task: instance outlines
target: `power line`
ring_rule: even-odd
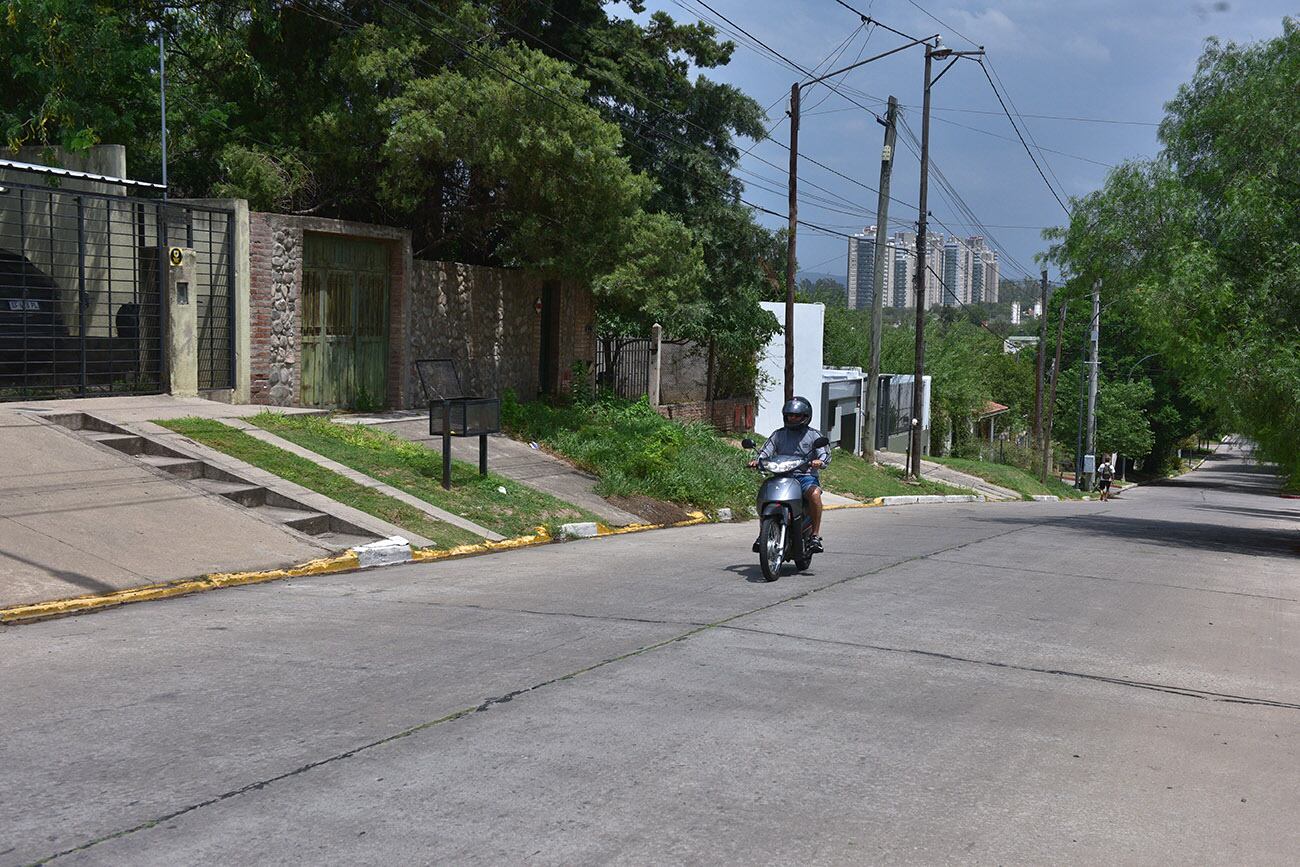
[[[1056,200],[1068,216],[1072,216],[1071,210],[1066,205],[1048,180],[1032,151],[1022,135],[1005,103],[984,62],[980,59],[979,64],[1005,113],[1022,144],[1038,172]]]

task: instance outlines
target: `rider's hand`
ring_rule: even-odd
[[[750,460],[746,465],[751,468],[755,468],[758,466],[758,462],[755,458],[754,460]]]
[[[824,463],[819,459],[815,459],[810,463],[810,467],[814,469],[820,469],[824,467]]]

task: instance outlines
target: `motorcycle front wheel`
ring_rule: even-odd
[[[783,524],[775,516],[762,518],[760,529],[760,541],[759,550],[761,570],[766,581],[771,582],[777,580],[783,558],[782,541]]]

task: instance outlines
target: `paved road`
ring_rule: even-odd
[[[1300,505],[1270,495],[1271,477],[1226,454],[1176,483],[1131,491],[1108,505],[1009,503],[843,511],[827,516],[828,552],[809,573],[758,584],[748,547],[755,526],[709,526],[575,543],[470,560],[248,587],[0,632],[0,863],[417,863],[509,862],[1292,863],[1300,845],[1296,795],[1300,778]]]

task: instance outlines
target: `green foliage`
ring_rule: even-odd
[[[1103,315],[1103,334],[1114,335],[1112,348],[1122,363],[1135,364],[1151,352],[1158,354],[1151,411],[1154,456],[1158,463],[1170,461],[1180,439],[1200,427],[1236,428],[1257,442],[1293,481],[1300,478],[1300,294],[1300,185],[1294,156],[1300,149],[1300,128],[1292,109],[1300,79],[1300,27],[1288,18],[1279,37],[1252,45],[1222,44],[1211,39],[1193,77],[1170,103],[1160,131],[1165,150],[1156,161],[1127,163],[1111,173],[1104,189],[1077,202],[1072,225],[1055,235],[1053,257],[1084,286],[1099,278],[1108,307]]]
[[[746,453],[722,440],[711,427],[703,424],[681,424],[664,419],[644,401],[630,402],[606,397],[586,406],[556,407],[539,402],[522,404],[509,393],[502,404],[502,425],[516,438],[540,442],[601,479],[597,491],[606,496],[642,495],[682,505],[708,509],[723,507],[750,508],[756,489],[756,477],[745,468]]]
[[[822,486],[827,490],[865,500],[886,496],[935,495],[957,495],[970,493],[964,489],[960,489],[927,479],[922,479],[919,484],[903,482],[903,470],[890,466],[877,466],[843,450],[837,450],[832,457],[832,461],[821,474]]]
[[[1027,499],[1034,495],[1054,495],[1064,498],[1079,498],[1082,493],[1054,478],[1049,478],[1047,484],[1043,484],[1034,474],[1023,468],[995,462],[957,457],[931,457],[930,459],[955,469],[984,479],[992,483],[1019,492],[1023,498]]]

